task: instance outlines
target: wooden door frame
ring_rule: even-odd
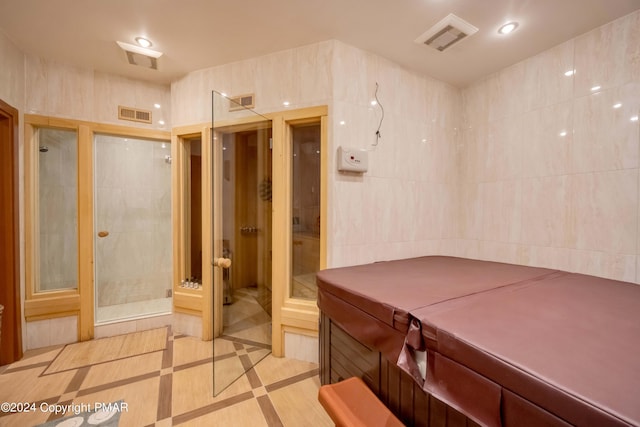
[[[0,205],[4,207],[0,212],[0,234],[4,237],[0,242],[0,251],[3,255],[0,259],[0,271],[3,277],[4,286],[0,287],[0,302],[4,307],[1,324],[2,328],[0,339],[4,345],[0,345],[0,365],[11,363],[22,358],[23,353],[22,344],[22,326],[20,284],[19,212],[19,111],[0,99],[0,121],[7,123],[0,126],[0,153]]]
[[[222,232],[221,223],[205,220],[222,209],[220,198],[213,198],[213,193],[221,194],[224,168],[222,153],[223,134],[228,131],[239,132],[255,129],[267,121],[272,131],[273,148],[272,155],[272,241],[271,246],[273,254],[272,265],[272,351],[275,356],[284,356],[284,331],[298,334],[317,337],[319,313],[316,301],[292,298],[289,291],[290,277],[291,230],[290,183],[291,176],[290,151],[290,126],[306,123],[321,123],[321,202],[320,269],[326,268],[327,243],[328,157],[328,106],[319,106],[269,113],[263,115],[221,120],[214,123],[198,124],[172,128],[173,181],[174,301],[174,312],[200,316],[202,321],[202,340],[212,340],[222,333],[222,310],[213,310],[214,306],[222,306],[223,294],[222,284],[222,269],[212,267],[212,258],[222,256],[222,240],[213,241],[213,235],[220,236]],[[198,135],[203,142],[202,149],[203,286],[201,290],[181,289],[179,284],[185,268],[186,226],[187,190],[184,176],[186,151],[185,140]]]

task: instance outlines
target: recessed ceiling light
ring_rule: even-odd
[[[160,109],[161,107],[162,106],[158,103],[155,103],[154,106],[156,109]]]
[[[508,22],[500,27],[498,31],[499,33],[504,35],[508,34],[512,32],[517,28],[519,24],[516,22]]]
[[[575,74],[576,70],[569,70],[565,72],[564,75],[568,77],[573,76]]]
[[[601,86],[597,85],[595,87],[594,85],[591,89],[592,93],[593,92],[597,91],[601,89]]]
[[[285,106],[289,106],[290,104],[290,102],[288,101],[284,101],[283,104]]]
[[[146,48],[148,48],[152,46],[152,42],[149,40],[145,38],[141,37],[136,37],[135,40],[138,44],[140,46]]]

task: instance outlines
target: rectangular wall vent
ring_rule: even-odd
[[[228,98],[230,102],[229,111],[234,111],[253,108],[255,107],[255,94],[248,94],[246,95],[242,95]]]
[[[152,122],[152,115],[151,111],[132,108],[130,107],[118,106],[118,118],[122,120],[126,120],[144,123],[151,124]]]
[[[450,14],[415,40],[416,43],[424,44],[442,52],[462,40],[478,31],[476,27],[453,14]]]

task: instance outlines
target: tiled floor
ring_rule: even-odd
[[[318,366],[313,363],[272,357],[270,353],[271,337],[271,319],[258,300],[260,291],[251,287],[234,291],[232,303],[223,307],[224,329],[222,337],[215,340],[215,346],[196,338],[176,334],[168,327],[27,352],[22,360],[11,365],[0,367],[0,402],[34,403],[35,410],[21,413],[0,412],[0,426],[33,426],[75,414],[51,414],[48,405],[72,405],[82,411],[95,408],[95,403],[125,402],[128,410],[121,412],[119,426],[252,426],[267,426],[334,425],[316,399],[319,387]]]
[[[268,426],[333,425],[317,400],[319,384],[317,364],[267,356],[217,396],[213,398],[213,349],[211,343],[187,336],[174,335],[169,327],[162,335],[166,341],[160,350],[156,346],[141,345],[139,351],[129,352],[112,351],[112,358],[94,359],[88,353],[95,350],[96,340],[74,345],[75,356],[62,354],[65,347],[59,346],[27,352],[21,361],[0,368],[0,402],[35,402],[35,411],[23,413],[0,412],[0,426],[33,426],[62,416],[40,410],[48,404],[84,404],[91,407],[95,402],[108,403],[122,400],[127,403],[128,411],[121,413],[120,426],[142,427],[147,426]],[[230,345],[229,354],[216,354],[216,358],[250,357],[253,348],[244,341],[239,345]],[[62,356],[68,358],[69,365],[64,367],[59,360]],[[123,343],[122,336],[104,339],[118,339]],[[57,369],[48,369],[55,364]]]

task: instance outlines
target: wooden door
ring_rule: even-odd
[[[0,305],[4,306],[1,320],[0,343],[0,365],[8,364],[20,359],[22,354],[20,294],[19,261],[19,223],[18,198],[18,111],[4,102],[0,100],[0,207],[0,254]]]
[[[190,197],[191,203],[190,207],[191,215],[190,221],[191,235],[191,246],[190,251],[191,257],[191,276],[199,280],[203,279],[202,270],[202,263],[203,261],[202,252],[202,181],[201,155],[190,155],[190,168],[191,172],[190,181]]]
[[[248,132],[236,134],[236,154],[235,159],[236,175],[235,198],[235,263],[232,264],[235,289],[257,285],[257,248],[257,208],[258,189],[257,182],[257,132]]]

